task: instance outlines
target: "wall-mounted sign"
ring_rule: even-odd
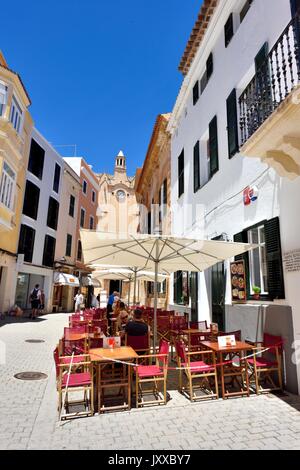
[[[283,259],[285,267],[286,272],[299,272],[300,270],[300,250],[296,250],[294,251],[288,252],[284,254]]]
[[[246,302],[246,284],[245,267],[245,263],[242,259],[241,261],[237,261],[230,264],[231,274],[231,282],[232,302]]]
[[[243,196],[244,205],[247,206],[256,201],[257,201],[259,192],[257,187],[256,186],[252,187],[249,186],[244,189]]]

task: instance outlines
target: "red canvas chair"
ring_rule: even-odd
[[[88,330],[86,325],[82,325],[84,326],[69,327],[65,327],[64,330],[64,337],[65,339],[69,339],[69,336],[73,334],[86,334]]]
[[[259,355],[256,355],[252,358],[248,359],[248,363],[250,370],[250,382],[255,383],[256,394],[274,391],[283,391],[282,366],[282,356],[283,352],[282,343],[282,339],[280,336],[276,336],[265,333],[264,336],[263,342],[257,342],[255,352]],[[276,375],[278,382],[277,385],[274,380]],[[263,351],[267,349],[269,351]]]
[[[72,363],[69,357],[60,357],[58,348],[56,348],[54,352],[54,358],[56,369],[57,386],[58,396],[58,410],[60,419],[77,418],[77,417],[93,415],[94,413],[94,402],[93,379],[93,370],[89,355],[74,357]],[[80,404],[85,406],[83,411],[70,413],[70,406]],[[70,401],[68,396],[74,392],[77,397],[78,392],[83,392],[83,399]],[[66,413],[62,414],[63,405]]]
[[[94,319],[89,327],[89,332],[94,333],[94,332],[96,328],[100,328],[102,333],[103,332],[106,336],[107,334],[108,327],[108,323],[107,319],[97,320]]]
[[[140,355],[144,357],[145,357],[146,354],[150,354],[150,347],[151,349],[150,340],[150,333],[149,331],[146,335],[140,336],[129,336],[127,333],[125,336],[125,344],[126,346],[130,346]]]
[[[135,368],[136,390],[136,406],[137,408],[142,406],[156,404],[167,404],[167,378],[168,368],[169,344],[166,340],[161,340],[158,354],[153,354],[143,357],[151,361],[155,360],[155,365],[145,365],[139,364],[140,359],[137,360],[137,365]],[[154,395],[155,400],[144,400],[144,396],[149,394]],[[143,384],[152,384],[152,389],[143,389]],[[159,386],[162,382],[163,386],[163,394],[159,391]]]
[[[87,339],[74,340],[66,339],[68,338],[63,338],[60,343],[61,345],[60,349],[61,351],[61,355],[64,356],[72,356],[72,354],[77,355],[83,355],[87,353]]]
[[[167,315],[162,316],[158,315],[157,318],[157,331],[158,337],[159,339],[163,339],[167,341],[170,341],[171,321],[170,317],[171,316]]]
[[[176,344],[177,357],[179,372],[179,388],[180,392],[186,395],[191,401],[202,400],[209,398],[219,398],[218,390],[217,370],[215,355],[213,351],[190,352],[186,352],[186,348],[184,343],[179,340]],[[196,389],[200,390],[204,394],[199,396],[194,393]],[[192,360],[195,355],[201,356],[200,360],[194,361]],[[183,384],[183,373],[187,383],[185,387]],[[196,385],[193,384],[197,381]]]
[[[193,329],[197,329],[203,331],[207,330],[208,328],[206,319],[205,321],[194,322],[190,322],[190,328]]]

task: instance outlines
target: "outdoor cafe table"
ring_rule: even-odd
[[[218,366],[219,375],[221,382],[222,395],[223,399],[233,396],[239,396],[250,395],[248,366],[247,355],[247,351],[254,351],[254,346],[249,344],[249,343],[237,341],[235,346],[230,346],[220,347],[217,341],[204,341],[200,343],[206,349],[214,351],[216,353]],[[231,392],[227,390],[225,380],[226,377],[230,377],[236,380],[241,387],[239,391]],[[238,356],[239,365],[234,365],[231,363],[226,364],[226,358],[229,354],[230,359],[234,356]],[[241,383],[237,378],[241,376]],[[245,375],[245,383],[244,380],[244,373]]]
[[[134,363],[138,356],[132,347],[126,346],[119,347],[121,348],[107,349],[101,348],[89,350],[90,359],[96,371],[96,385],[98,408],[99,413],[106,411],[131,408],[131,388],[132,366],[125,363]],[[117,388],[127,390],[127,402],[124,401],[123,405],[111,406],[105,406],[104,401],[104,393],[106,389],[112,389]],[[126,364],[118,363],[122,366],[122,371],[121,376],[119,376],[120,370],[116,371],[115,366],[118,362],[113,361],[121,361]],[[109,368],[105,376],[105,369]]]

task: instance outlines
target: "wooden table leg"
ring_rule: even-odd
[[[223,355],[221,352],[219,356],[220,364],[221,381],[222,393],[222,398],[225,399],[225,387],[224,370],[223,359]]]

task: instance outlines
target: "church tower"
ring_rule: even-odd
[[[125,173],[126,175],[126,159],[123,152],[121,150],[115,160],[115,176],[117,172],[118,173]]]

